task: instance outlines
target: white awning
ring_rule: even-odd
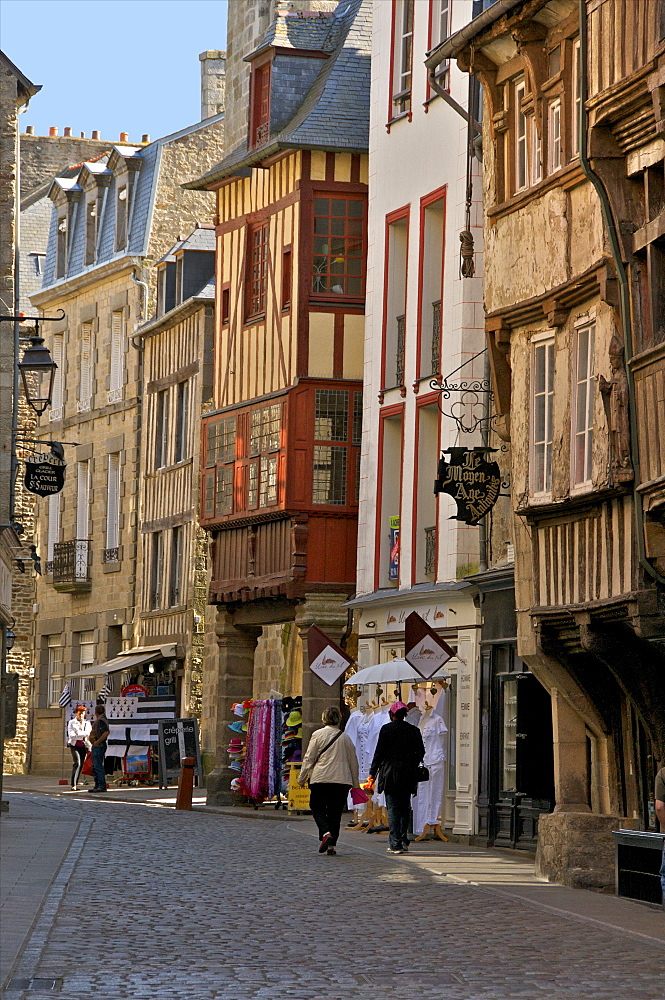
[[[130,670],[134,667],[160,658],[167,659],[175,657],[175,644],[149,648],[129,650],[104,663],[93,665],[72,673],[67,677],[84,677],[99,676],[124,670]]]

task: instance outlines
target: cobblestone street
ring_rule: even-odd
[[[460,881],[460,854],[453,845],[414,845],[408,857],[387,858],[383,841],[347,832],[336,857],[318,856],[313,824],[308,820],[274,822],[150,806],[41,795],[10,794],[11,812],[3,821],[5,884],[2,924],[9,929],[29,902],[18,868],[29,881],[31,864],[40,870],[40,854],[30,860],[25,846],[38,830],[47,830],[51,847],[63,838],[62,861],[3,994],[10,1000],[82,1000],[92,995],[118,1000],[354,1000],[372,997],[394,1000],[533,1000],[641,1000],[662,997],[663,916],[657,911],[607,898],[604,904],[630,907],[635,929],[613,927],[596,918],[564,911],[556,900],[549,905],[527,898],[534,879],[524,876],[525,895],[519,896],[520,866],[492,887]],[[487,852],[477,852],[478,865],[489,864]],[[583,903],[591,894],[574,892]]]

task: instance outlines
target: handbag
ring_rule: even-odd
[[[91,752],[87,751],[86,755],[81,771],[82,774],[87,775],[92,775],[93,773]]]
[[[430,780],[429,779],[429,770],[425,765],[421,763],[418,767],[416,773],[416,779],[418,783]]]
[[[352,803],[355,805],[359,805],[364,803],[368,801],[368,796],[362,788],[358,787],[352,787],[350,791],[351,795]]]

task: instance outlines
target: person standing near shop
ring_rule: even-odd
[[[107,740],[110,733],[109,723],[105,715],[105,705],[97,704],[95,708],[95,719],[91,731],[91,743],[92,767],[96,786],[88,791],[92,793],[107,791],[104,762],[107,745]]]
[[[404,702],[395,702],[389,707],[390,721],[381,728],[370,771],[370,777],[376,780],[378,775],[377,792],[385,791],[389,825],[389,842],[388,853],[401,854],[408,850],[408,830],[410,814],[410,799],[417,791],[417,771],[425,755],[425,749],[420,729],[405,721],[408,709]]]
[[[656,776],[655,783],[655,806],[656,816],[660,826],[660,832],[665,834],[665,766],[659,770]],[[660,872],[663,905],[665,908],[665,845],[664,847]]]
[[[86,755],[87,751],[90,747],[89,737],[91,730],[91,724],[85,717],[86,709],[84,705],[77,704],[73,718],[67,723],[67,744],[71,752],[73,761],[71,780],[71,791],[77,791],[77,785]]]
[[[322,713],[323,728],[313,733],[304,758],[298,780],[302,787],[309,779],[310,791],[310,808],[318,828],[320,840],[319,853],[336,854],[335,848],[339,835],[342,815],[346,805],[349,788],[359,786],[358,762],[354,746],[349,736],[339,729],[343,715],[338,707],[332,705]]]

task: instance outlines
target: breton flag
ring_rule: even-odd
[[[112,683],[110,675],[106,673],[104,684],[98,694],[98,700],[105,701],[107,697],[112,691]]]
[[[72,699],[69,685],[70,684],[66,683],[63,689],[59,699],[59,703],[60,707],[67,707],[72,701]]]

